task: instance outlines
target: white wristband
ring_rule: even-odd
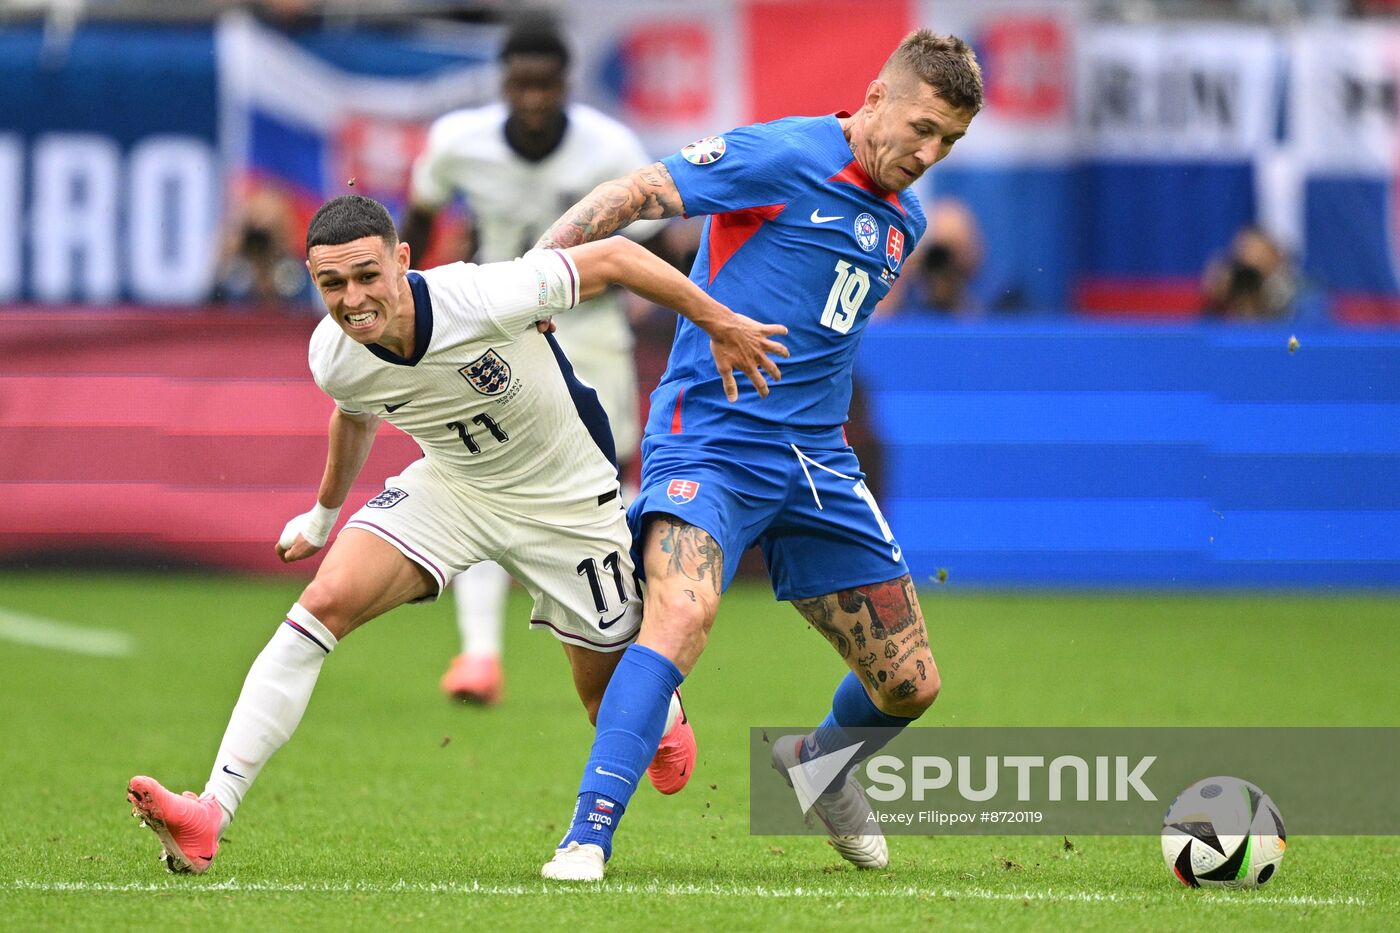
[[[314,547],[321,547],[325,545],[340,513],[340,508],[329,509],[317,502],[310,511],[297,516],[289,521],[284,528],[278,542],[283,549],[291,548],[299,535]]]

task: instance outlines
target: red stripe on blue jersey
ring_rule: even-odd
[[[677,434],[682,433],[682,405],[685,393],[685,389],[682,386],[677,396],[671,422],[671,434]]]
[[[852,184],[892,204],[903,214],[907,213],[898,193],[889,191],[879,186],[865,171],[856,160],[852,159],[841,171],[827,179],[830,182]]]
[[[759,231],[764,222],[775,219],[785,208],[785,204],[770,204],[711,216],[708,241],[709,253],[709,282],[713,283],[720,269],[745,243]]]

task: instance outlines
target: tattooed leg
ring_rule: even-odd
[[[930,648],[925,622],[909,575],[888,581],[844,590],[821,597],[793,600],[794,607],[833,645],[865,687],[869,696],[879,709],[892,715],[915,718],[934,702],[941,684]]]
[[[656,651],[671,660],[687,676],[703,650],[718,608],[723,582],[724,566],[722,548],[706,531],[668,515],[659,515],[649,520],[644,535],[643,559],[647,577],[643,622],[637,643]]]
[[[843,630],[833,621],[831,608],[827,597],[794,600],[793,604],[815,629],[823,635],[836,649],[843,659],[850,661],[853,639],[862,649],[866,642],[859,631],[861,623],[857,623],[849,632]]]

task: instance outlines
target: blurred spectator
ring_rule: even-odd
[[[271,307],[298,304],[298,310],[309,303],[310,281],[294,238],[294,218],[290,200],[279,188],[261,183],[235,199],[217,273],[214,297],[216,301]]]
[[[919,245],[908,258],[906,270],[897,281],[884,301],[882,311],[895,314],[920,311],[943,315],[972,316],[984,309],[969,287],[981,269],[984,253],[982,234],[975,216],[965,203],[955,198],[946,197],[935,201],[928,211],[928,227]]]
[[[1351,0],[1352,12],[1359,16],[1400,16],[1400,0]]]
[[[961,201],[949,197],[936,201],[930,212],[926,242],[916,268],[923,288],[926,307],[936,312],[957,314],[978,311],[977,303],[969,289],[970,284],[981,268],[984,254],[983,240],[977,221],[970,209]]]
[[[1282,247],[1264,230],[1256,226],[1246,226],[1237,232],[1228,249],[1210,261],[1203,275],[1204,311],[1207,316],[1237,320],[1281,320],[1293,316],[1298,292],[1298,280],[1292,261]]]

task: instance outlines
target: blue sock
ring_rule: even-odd
[[[598,712],[595,738],[582,781],[570,829],[560,843],[561,849],[571,841],[602,846],[605,856],[610,858],[613,833],[642,775],[655,754],[664,730],[671,697],[685,677],[668,658],[650,649],[635,644],[626,649],[608,685]]]
[[[887,714],[878,709],[870,699],[858,677],[849,671],[839,684],[833,698],[832,710],[820,725],[805,738],[800,756],[804,762],[849,746],[859,740],[864,742],[857,757],[828,785],[824,793],[829,793],[841,787],[850,771],[860,762],[882,748],[915,720]],[[845,729],[863,729],[859,739],[851,737]]]
[[[581,792],[577,799],[569,830],[559,844],[559,848],[565,848],[570,841],[598,845],[603,849],[605,860],[610,858],[613,832],[626,808],[625,804],[611,797],[593,792]]]

